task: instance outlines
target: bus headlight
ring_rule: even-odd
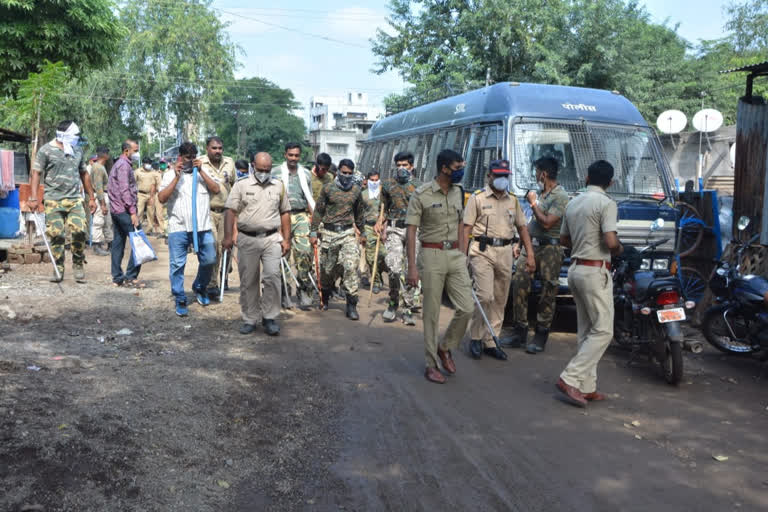
[[[650,270],[651,266],[651,259],[642,259],[641,262],[640,266],[640,270]]]
[[[655,259],[653,262],[652,269],[655,271],[664,271],[669,269],[669,260],[667,259]]]

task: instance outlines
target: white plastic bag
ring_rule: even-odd
[[[130,242],[132,250],[132,256],[134,265],[138,266],[157,259],[156,253],[151,246],[143,230],[138,230],[129,233]]]

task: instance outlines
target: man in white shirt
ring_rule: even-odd
[[[202,307],[211,304],[206,292],[216,260],[216,251],[210,215],[210,197],[219,193],[221,185],[202,170],[201,160],[197,158],[197,148],[192,142],[185,142],[179,148],[179,157],[173,173],[167,172],[163,176],[158,199],[163,204],[167,203],[168,217],[168,237],[171,289],[175,299],[177,316],[188,316],[187,299],[184,289],[184,273],[187,257],[187,250],[190,245],[194,247],[198,260],[198,271],[193,287],[197,301]]]

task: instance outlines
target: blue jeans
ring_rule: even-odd
[[[176,303],[187,302],[187,298],[184,289],[184,271],[187,259],[187,250],[189,246],[193,245],[192,232],[173,232],[168,235],[171,291],[175,298]],[[193,284],[193,290],[202,293],[206,293],[207,286],[210,281],[216,259],[215,243],[212,231],[198,232],[198,270],[196,278]]]
[[[132,253],[130,254],[125,274],[122,270],[122,263],[126,242],[130,232],[135,230],[129,213],[124,212],[119,214],[110,213],[113,223],[113,239],[111,249],[111,270],[112,278],[114,283],[121,284],[125,281],[131,281],[137,279],[142,266],[135,266]]]

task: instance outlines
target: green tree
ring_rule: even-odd
[[[728,39],[737,53],[762,53],[765,58],[764,52],[768,46],[768,3],[764,0],[747,0],[741,3],[735,2],[730,3],[726,10],[728,17],[725,27],[729,32]]]
[[[119,43],[127,33],[118,21],[113,11],[114,3],[109,0],[0,0],[0,80],[0,93],[14,93],[19,81],[25,79],[29,73],[41,71],[45,60],[63,62],[74,74],[83,74],[90,69],[106,66],[117,52]]]
[[[303,141],[305,132],[305,122],[292,112],[301,107],[289,89],[284,89],[263,78],[240,79],[226,88],[219,104],[212,107],[210,113],[213,130],[210,134],[216,134],[229,144],[235,143],[235,147],[224,147],[227,151],[233,153],[237,157],[245,157],[260,151],[268,151],[276,162],[282,161],[284,152],[284,144],[290,141]]]

